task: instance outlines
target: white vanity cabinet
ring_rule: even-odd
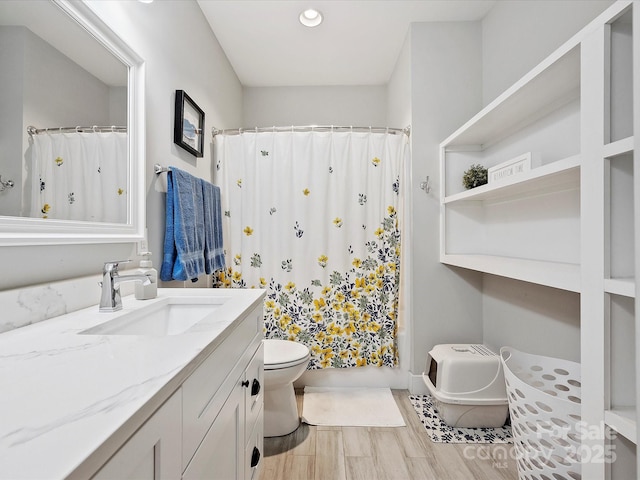
[[[203,440],[184,472],[183,479],[188,480],[213,479],[217,480],[238,479],[243,478],[244,467],[243,463],[245,458],[243,447],[244,415],[244,387],[238,382],[235,386]]]
[[[176,434],[180,429],[180,420],[182,407],[180,390],[171,396],[117,452],[92,478],[96,480],[116,480],[133,479],[140,480],[179,479],[181,474],[180,437]]]
[[[245,393],[245,458],[244,462],[245,468],[244,480],[254,480],[258,478],[263,462],[262,460],[263,454],[264,382],[264,348],[260,346],[246,372],[245,380],[248,384]]]
[[[189,376],[180,387],[142,426],[95,475],[95,480],[118,479],[158,479],[237,480],[258,478],[262,462],[263,349],[263,316],[261,303],[251,311]]]
[[[263,359],[262,346],[260,346],[248,365],[244,362],[239,362],[238,367],[245,367],[240,376],[232,375],[236,380],[223,405],[218,409],[214,398],[204,409],[200,418],[206,418],[208,409],[216,410],[211,415],[215,418],[209,428],[194,454],[189,460],[183,475],[183,480],[196,480],[207,479],[218,480],[258,478],[260,468],[262,464],[262,416],[263,390],[262,383]],[[193,434],[185,429],[182,434],[188,438]],[[185,449],[182,456],[188,457],[192,451]],[[185,445],[191,445],[192,441],[185,441]],[[183,394],[187,395],[187,389],[183,389]],[[207,370],[197,370],[198,378],[201,371]]]

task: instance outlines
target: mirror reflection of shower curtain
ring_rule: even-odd
[[[120,132],[95,132],[87,133],[76,132],[72,133],[46,133],[34,135],[31,151],[32,183],[31,217],[41,218],[116,223],[127,223],[127,189],[128,183],[127,134]]]
[[[241,135],[222,135],[215,138],[216,171],[213,178],[221,186],[227,269],[221,283],[228,287],[268,289],[264,308],[266,337],[293,340],[306,344],[311,350],[309,369],[355,367],[370,365],[397,367],[397,324],[400,269],[400,185],[409,144],[405,135],[363,132],[295,132],[259,133],[245,132]]]

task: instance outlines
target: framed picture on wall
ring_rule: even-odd
[[[174,143],[186,150],[197,157],[202,157],[204,149],[204,124],[205,114],[191,98],[182,90],[176,90],[175,101]]]

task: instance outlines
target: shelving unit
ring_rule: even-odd
[[[640,6],[636,0],[633,4],[632,16],[632,51],[636,52],[632,60],[632,108],[633,138],[640,142],[640,59],[638,53],[640,49]],[[640,222],[638,218],[640,214],[640,157],[634,150],[633,163],[634,174],[633,179],[633,193],[632,208],[634,212],[634,272],[634,279],[640,279]],[[638,378],[640,371],[640,329],[638,318],[640,311],[640,290],[638,282],[634,280],[635,288],[634,306],[635,310],[635,364],[636,408],[640,402],[640,382]],[[640,471],[640,458],[637,454],[637,445],[638,439],[636,426],[635,442],[636,446],[636,476]],[[639,419],[637,407],[635,421],[637,426]]]
[[[609,445],[616,456],[616,462],[604,464],[605,478],[636,478],[638,473],[637,444],[637,379],[635,339],[637,335],[635,249],[635,231],[638,215],[634,210],[634,155],[634,132],[633,99],[639,92],[633,74],[633,63],[639,61],[632,56],[634,20],[637,24],[639,5],[635,3],[605,23],[601,33],[593,41],[603,52],[604,87],[601,96],[589,100],[604,106],[599,142],[591,144],[597,149],[590,154],[594,167],[584,173],[594,181],[600,180],[603,187],[602,197],[584,201],[583,206],[597,200],[604,208],[593,220],[595,225],[602,221],[601,231],[604,241],[602,258],[592,259],[593,272],[599,270],[604,280],[600,294],[604,294],[602,307],[584,315],[583,349],[593,348],[603,356],[592,358],[593,362],[604,366],[602,382],[584,401],[590,423],[601,419],[613,438],[604,441],[605,447]],[[598,306],[601,300],[593,300],[585,290],[582,301],[583,310]],[[604,338],[594,338],[586,328],[604,328]],[[602,466],[589,465],[585,473],[600,473]],[[600,417],[600,397],[604,400],[604,416]],[[590,262],[590,251],[585,252],[584,263]],[[590,141],[585,141],[585,148],[590,148]]]
[[[488,273],[576,292],[580,290],[579,253],[578,249],[580,230],[580,42],[575,38],[543,62],[474,117],[441,144],[441,227],[441,262]],[[464,171],[477,162],[489,168],[524,152],[531,152],[541,159],[541,165],[524,173],[469,190],[464,190],[461,181]],[[541,223],[549,223],[549,228],[561,233],[554,238],[539,228]]]
[[[512,178],[508,178],[494,183],[488,184],[445,197],[443,203],[447,204],[456,202],[471,201],[494,201],[507,200],[514,197],[522,197],[526,195],[538,195],[564,189],[575,189],[579,188],[580,171],[580,157],[576,155],[572,157],[539,167]]]
[[[635,439],[637,435],[636,428],[636,409],[633,407],[621,407],[619,408],[605,411],[605,424],[626,438],[631,439]]]
[[[484,255],[447,255],[440,261],[447,264],[482,272],[552,287],[574,292],[579,292],[580,278],[579,266],[575,265],[556,262],[544,262],[511,257]]]
[[[580,324],[582,376],[582,419],[589,428],[600,428],[600,435],[585,435],[582,441],[583,453],[582,479],[623,479],[638,478],[637,437],[640,359],[635,356],[639,339],[637,279],[640,274],[640,169],[634,138],[640,138],[640,54],[640,24],[640,1],[618,1],[444,141],[440,147],[441,223],[440,262],[580,294]],[[541,160],[529,170],[471,190],[465,190],[460,179],[471,165],[482,164],[487,169],[528,152]],[[615,452],[614,458],[606,455],[598,461],[597,452]]]
[[[619,295],[629,297],[635,298],[635,282],[634,278],[620,278],[616,279],[605,279],[604,285],[604,289],[606,293]]]

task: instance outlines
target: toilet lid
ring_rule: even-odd
[[[297,342],[277,339],[263,339],[264,349],[264,362],[266,370],[284,368],[302,363],[302,362],[307,361],[310,356],[310,352],[307,346]]]

